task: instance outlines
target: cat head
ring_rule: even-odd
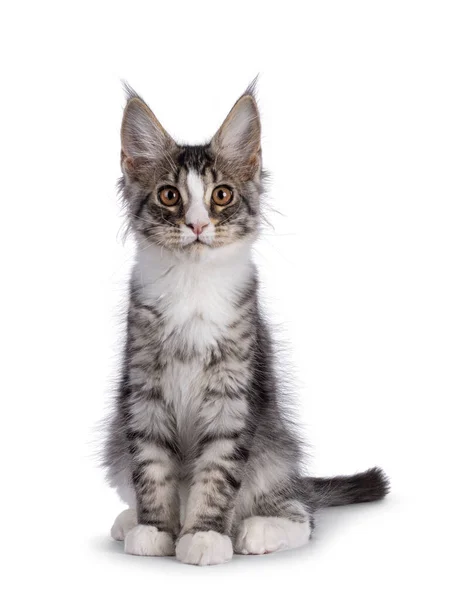
[[[210,142],[204,145],[180,145],[168,134],[144,101],[128,87],[128,100],[124,112],[121,131],[121,162],[123,177],[120,182],[131,226],[140,243],[164,247],[172,251],[196,253],[210,251],[246,238],[251,239],[257,232],[260,219],[260,196],[262,191],[261,150],[261,128],[259,114],[254,94],[254,87],[250,86],[237,101],[221,126]]]

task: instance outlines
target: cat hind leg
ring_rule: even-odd
[[[129,508],[120,513],[116,518],[113,525],[111,529],[111,537],[118,541],[123,541],[128,533],[132,529],[138,524],[137,519],[137,515],[135,509]]]
[[[235,552],[241,554],[265,554],[295,548],[302,546],[308,542],[311,536],[311,525],[309,519],[301,522],[282,517],[264,516],[251,516],[241,522],[238,527],[235,542]]]
[[[241,514],[235,526],[234,547],[236,553],[245,554],[263,554],[300,547],[306,544],[310,540],[314,524],[313,509],[308,500],[309,494],[307,489],[299,489],[298,481],[289,479],[283,482],[275,484],[261,494],[261,489],[247,489],[248,496],[245,503],[247,507],[246,514]]]

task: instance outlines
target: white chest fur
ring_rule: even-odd
[[[238,316],[237,306],[240,296],[250,282],[254,269],[249,245],[236,244],[222,249],[206,249],[204,254],[193,257],[188,255],[179,257],[159,249],[147,249],[139,253],[133,276],[135,286],[139,291],[142,300],[145,304],[156,307],[163,317],[158,339],[164,356],[165,367],[161,375],[160,383],[166,400],[172,408],[181,444],[185,447],[192,446],[192,442],[199,434],[201,407],[209,376],[205,369],[206,359],[225,336],[229,335],[229,326]]]
[[[166,339],[187,351],[205,352],[226,334],[228,326],[236,319],[236,302],[250,280],[254,269],[251,259],[250,245],[237,243],[226,247],[217,249],[205,248],[203,253],[193,256],[186,253],[180,256],[157,248],[148,248],[138,253],[138,258],[133,277],[144,302],[156,306],[164,316],[164,334],[162,339]]]

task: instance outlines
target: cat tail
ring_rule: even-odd
[[[388,478],[382,469],[377,466],[366,471],[349,476],[338,476],[329,478],[313,477],[306,477],[308,483],[312,488],[318,508],[344,505],[356,503],[376,501],[385,497],[389,491],[390,486]]]

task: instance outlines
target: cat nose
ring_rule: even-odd
[[[209,222],[207,222],[203,221],[203,222],[198,221],[195,223],[186,223],[187,226],[192,229],[195,235],[199,236],[203,231],[209,224]]]

